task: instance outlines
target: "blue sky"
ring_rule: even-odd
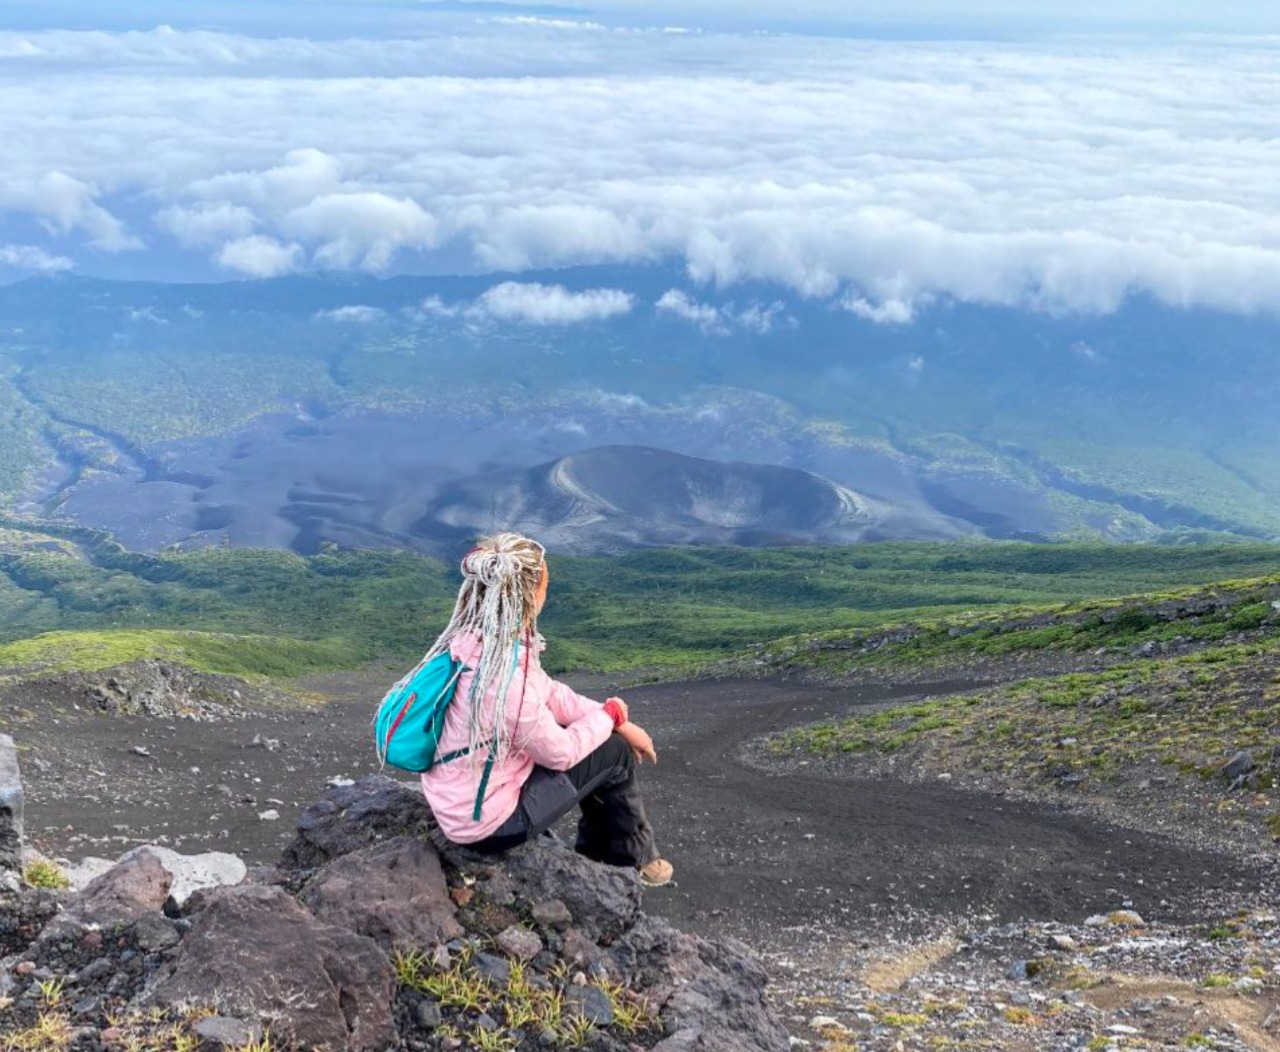
[[[908,0],[890,5],[800,0],[783,5],[717,0],[671,5],[608,0],[580,7],[301,0],[90,4],[79,0],[5,0],[0,22],[0,280],[71,272],[115,278],[222,280],[314,273],[514,273],[550,267],[665,262],[706,288],[762,281],[895,325],[932,300],[1107,313],[1135,294],[1176,306],[1271,312],[1280,301],[1280,152],[1280,38],[1238,32],[1266,28],[1262,4],[1236,4],[1199,34],[1183,33],[1208,5],[1131,3],[1125,19],[1160,22],[1162,29],[1124,35],[1105,17],[1114,4],[1044,5]],[[822,33],[772,33],[799,20]]]

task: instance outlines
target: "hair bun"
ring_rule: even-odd
[[[520,573],[521,567],[519,558],[512,553],[489,549],[477,548],[468,553],[462,560],[461,569],[465,577],[477,580],[487,586],[498,585],[517,577]]]

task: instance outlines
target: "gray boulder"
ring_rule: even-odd
[[[222,889],[197,918],[176,952],[175,960],[140,1000],[143,1006],[208,1005],[223,1015],[264,1026],[287,1047],[290,1043],[322,1052],[381,1050],[397,1043],[392,1014],[394,972],[386,953],[371,939],[318,920],[282,890],[273,887],[243,886]]]
[[[645,987],[650,1002],[659,1008],[659,1014],[670,1036],[659,1048],[695,1052],[771,1052],[788,1047],[788,1036],[764,995],[768,975],[746,947],[730,940],[711,941],[677,931],[664,921],[643,916],[610,950],[615,974],[621,974],[627,984]]]
[[[438,855],[431,845],[408,837],[398,837],[346,854],[329,864],[305,895],[306,904],[319,919],[372,938],[388,948],[398,945],[428,947],[461,937],[465,932],[457,921]]]
[[[247,868],[242,860],[233,854],[222,852],[209,852],[193,855],[184,855],[171,849],[154,845],[148,845],[132,850],[121,857],[120,862],[124,862],[144,851],[154,855],[172,878],[168,899],[180,909],[195,891],[206,888],[239,884],[246,876]]]
[[[316,801],[304,809],[299,819],[296,839],[285,849],[282,865],[291,870],[310,870],[380,841],[401,836],[429,839],[437,832],[434,821],[420,788],[403,784],[383,775],[369,775],[350,785],[332,786]]]
[[[1221,775],[1230,784],[1232,789],[1236,788],[1243,783],[1256,769],[1256,764],[1252,755],[1248,750],[1240,750],[1221,768]]]
[[[67,908],[68,917],[83,922],[106,926],[128,924],[147,914],[160,912],[169,894],[172,878],[157,855],[150,848],[141,848],[91,882],[73,897]]]
[[[7,875],[11,878],[5,883],[14,884],[13,877],[21,875],[22,868],[24,795],[18,763],[16,746],[12,737],[6,734],[0,734],[0,877]]]

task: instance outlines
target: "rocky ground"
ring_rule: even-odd
[[[861,778],[810,756],[779,764],[752,744],[773,732],[925,697],[972,691],[974,682],[846,686],[716,681],[627,690],[634,718],[655,734],[661,762],[642,776],[664,852],[677,864],[677,887],[646,893],[645,910],[705,936],[742,938],[766,959],[773,994],[794,1040],[841,1049],[1170,1047],[1269,1048],[1277,986],[1276,873],[1270,859],[1234,850],[1220,839],[1158,835],[1121,815],[1082,811],[1063,799],[1018,800],[998,784],[976,790],[899,769]],[[83,700],[83,687],[13,686],[0,699],[24,752],[30,835],[47,853],[64,856],[109,855],[149,840],[187,851],[232,848],[253,864],[275,858],[291,839],[299,811],[329,781],[339,786],[374,769],[367,726],[380,681],[358,675],[307,684],[329,703],[294,712],[243,705],[214,719],[198,712],[151,715],[109,714]],[[1134,909],[1144,924],[1085,925],[1087,917]],[[582,681],[579,688],[603,695],[611,685]]]
[[[9,1052],[140,1050],[213,1048],[444,1052],[466,1048],[498,1052],[591,1048],[609,1052],[766,1052],[786,1045],[788,1036],[762,995],[767,976],[744,946],[687,935],[642,912],[638,874],[586,861],[551,837],[495,862],[457,850],[439,837],[420,792],[380,775],[331,789],[303,812],[295,838],[275,865],[255,869],[236,883],[209,872],[177,894],[175,872],[152,848],[140,848],[77,892],[0,891],[0,1047]],[[185,878],[202,861],[188,858]]]

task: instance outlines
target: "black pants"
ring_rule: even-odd
[[[609,865],[639,867],[659,857],[635,777],[635,759],[625,740],[615,734],[578,764],[564,772],[554,772],[536,765],[521,791],[520,802],[515,812],[491,836],[468,847],[483,852],[505,851],[540,835],[577,805],[581,810],[575,851],[589,858]]]

